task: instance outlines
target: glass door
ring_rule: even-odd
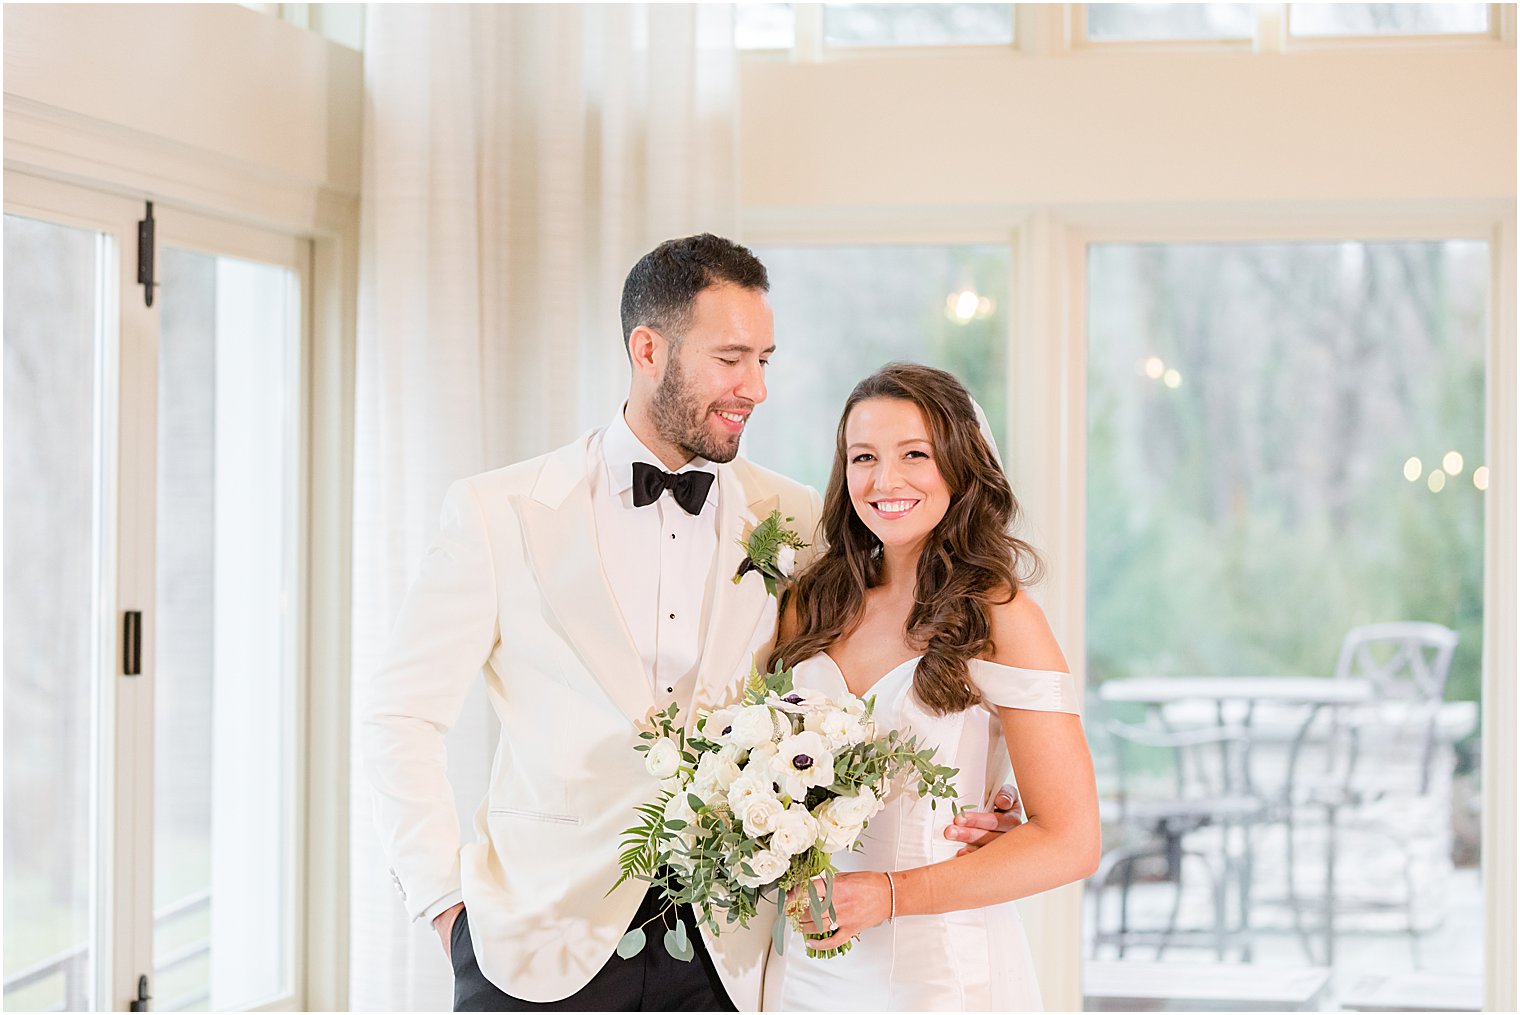
[[[111,686],[101,676],[111,668],[112,648],[98,619],[109,607],[110,546],[114,519],[108,504],[111,449],[104,443],[108,357],[116,332],[107,289],[116,254],[109,232],[7,214],[4,221],[4,572],[7,632],[4,644],[5,749],[4,904],[4,996],[6,1009],[93,1009],[99,1002],[101,906],[105,883],[101,773]]]
[[[137,278],[137,231],[145,205],[8,173],[5,229],[5,583],[11,621],[5,648],[5,1008],[121,1011],[145,992],[155,1010],[227,1010],[291,1005],[299,976],[301,673],[303,426],[302,290],[307,268],[304,242],[158,207],[152,306]]]

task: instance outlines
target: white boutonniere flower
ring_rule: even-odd
[[[768,594],[777,596],[778,584],[783,587],[791,582],[795,572],[797,551],[809,546],[796,531],[786,528],[784,523],[792,521],[793,517],[783,517],[778,509],[756,526],[740,543],[747,553],[733,579],[737,585],[749,571],[757,571],[762,575]]]

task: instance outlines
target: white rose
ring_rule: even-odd
[[[813,846],[818,836],[818,822],[803,806],[795,805],[786,809],[776,821],[770,844],[771,850],[791,856],[805,852]]]
[[[836,706],[808,714],[805,723],[805,729],[820,734],[832,750],[838,751],[843,748],[864,742],[865,730],[861,720]]]
[[[772,742],[767,742],[751,750],[743,767],[743,771],[755,774],[757,777],[768,774],[770,764],[777,754],[776,744]]]
[[[678,748],[671,739],[662,737],[653,743],[646,755],[646,770],[657,779],[665,780],[675,776],[680,767],[681,760]]]
[[[721,753],[708,753],[701,756],[698,763],[695,777],[698,782],[725,792],[742,771],[732,756]]]
[[[729,731],[721,742],[732,744],[743,749],[752,749],[772,740],[774,729],[771,710],[763,705],[751,705],[737,709],[731,720]]]
[[[689,855],[697,842],[697,814],[691,806],[686,792],[679,791],[674,793],[666,803],[663,812],[663,818],[667,821],[677,820],[686,822],[687,827],[676,832],[676,842],[668,855],[670,864],[684,874],[690,875],[694,862]]]
[[[688,794],[681,792],[677,792],[667,801],[663,811],[664,820],[679,820],[691,825],[696,822],[697,816],[688,799]]]
[[[774,793],[770,778],[763,778],[747,772],[742,774],[731,784],[727,793],[727,801],[735,817],[742,822],[748,809],[755,800],[768,798],[774,799]]]
[[[745,833],[751,837],[758,838],[773,833],[785,809],[779,800],[773,796],[753,795],[747,800],[742,820]]]
[[[817,836],[817,845],[828,854],[851,849],[862,830],[862,825],[841,821],[835,805],[839,803],[838,798],[829,801],[819,808],[816,818],[818,827]]]
[[[762,887],[778,879],[787,869],[790,863],[790,859],[772,850],[762,849],[743,861],[753,872],[753,876],[745,874],[742,865],[733,876],[739,883],[747,887],[756,888]]]
[[[854,796],[842,796],[830,801],[836,821],[843,825],[860,825],[867,821],[881,809],[881,803],[869,787],[861,787]]]
[[[778,550],[776,560],[776,567],[782,575],[789,578],[793,576],[796,564],[796,549],[788,544],[782,544]]]
[[[777,756],[773,764],[778,772],[787,778],[788,782],[795,780],[807,787],[832,785],[834,778],[834,755],[821,735],[815,732],[805,731],[783,739],[777,746]],[[789,793],[795,797],[803,794]]]

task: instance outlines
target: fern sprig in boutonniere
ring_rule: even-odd
[[[749,571],[756,571],[762,575],[768,594],[777,596],[778,585],[790,584],[795,572],[797,551],[809,546],[796,531],[786,527],[784,523],[793,521],[793,517],[782,517],[780,510],[774,510],[739,543],[747,552],[732,581],[737,585]]]

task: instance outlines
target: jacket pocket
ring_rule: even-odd
[[[582,823],[582,819],[577,815],[543,812],[511,807],[490,807],[489,814],[518,818],[556,824],[573,825],[578,825]]]

